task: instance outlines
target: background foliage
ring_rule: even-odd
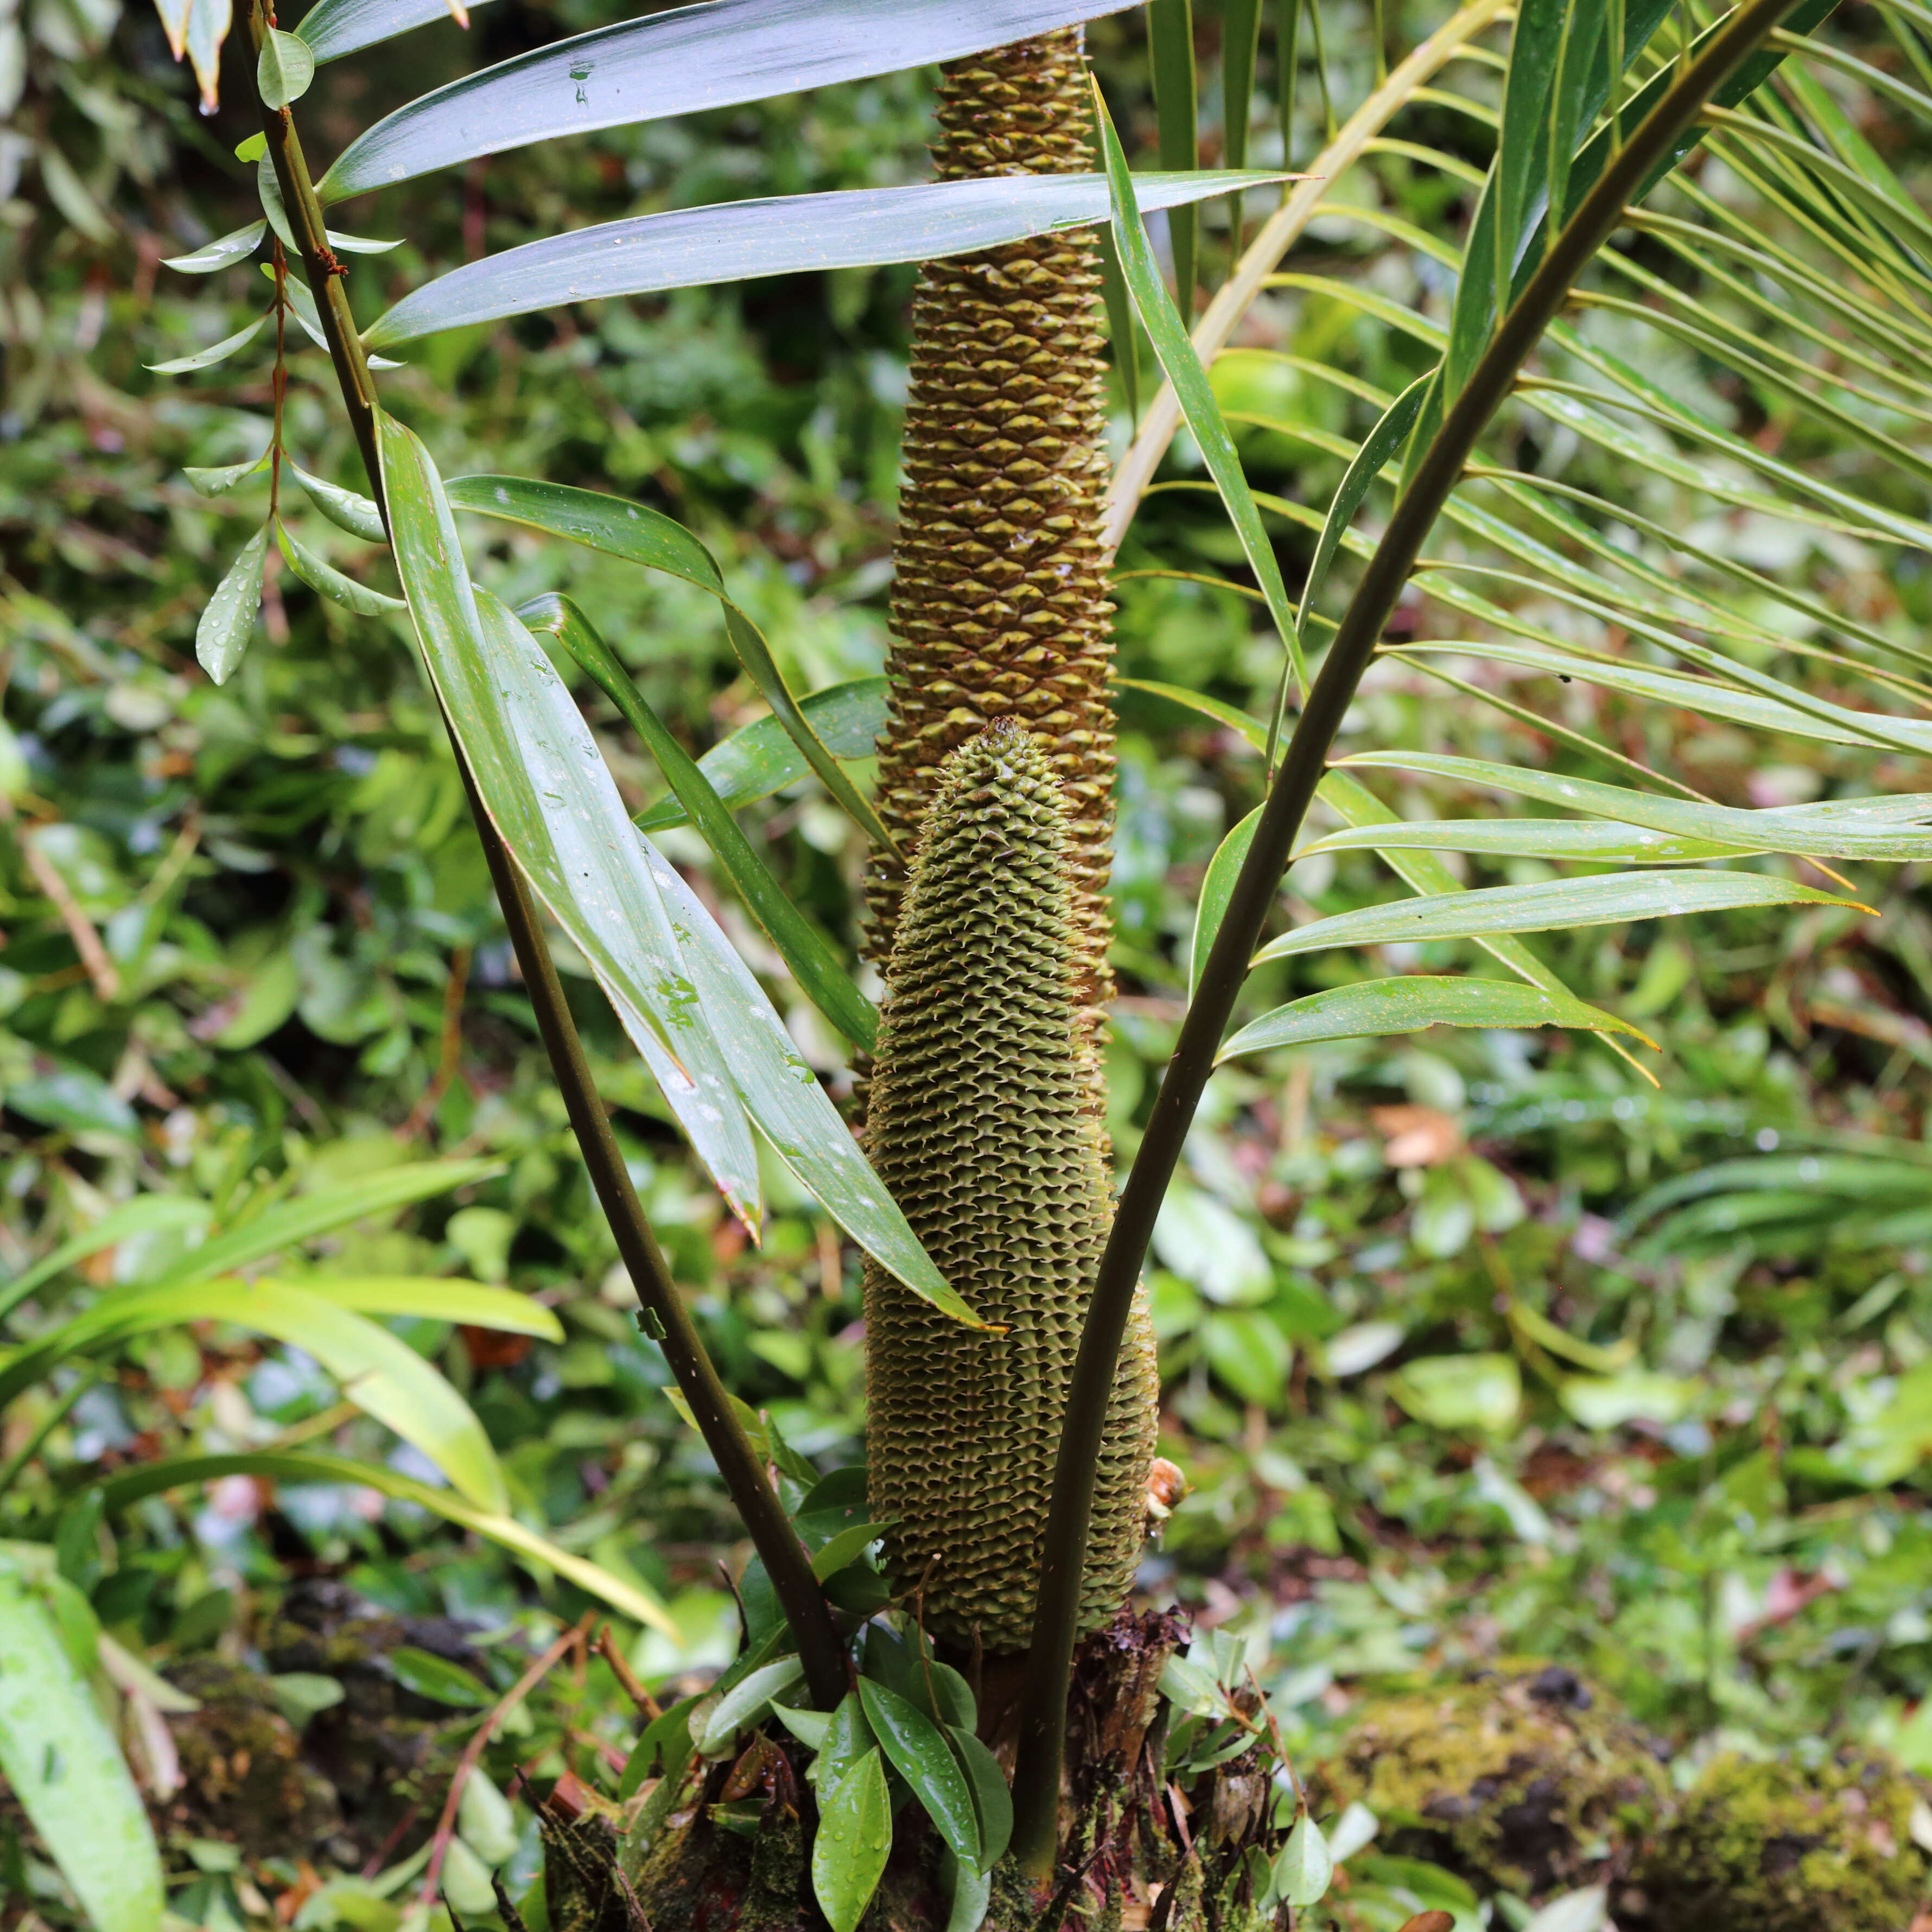
[[[1665,1048],[1654,1090],[1582,1036],[1437,1033],[1244,1060],[1222,1072],[1191,1142],[1150,1277],[1166,1379],[1165,1448],[1193,1490],[1143,1580],[1242,1640],[1299,1762],[1331,1750],[1363,1699],[1430,1674],[1520,1655],[1586,1672],[1679,1750],[1885,1742],[1932,1774],[1932,1227],[1917,1214],[1932,934],[1916,869],[1858,872],[1881,908],[1591,929],[1548,941],[1546,955],[1580,995],[1638,1021]],[[248,512],[192,489],[183,467],[253,458],[268,400],[248,362],[156,377],[143,366],[229,334],[257,300],[253,267],[193,283],[158,263],[251,217],[253,171],[231,159],[252,92],[231,48],[224,106],[198,113],[152,13],[113,0],[39,0],[0,17],[0,1270],[9,1276],[116,1204],[152,1192],[207,1202],[222,1222],[434,1154],[473,1156],[488,1175],[284,1264],[283,1274],[453,1275],[532,1292],[562,1324],[556,1343],[400,1318],[392,1327],[441,1366],[482,1418],[524,1521],[654,1594],[666,1630],[621,1626],[636,1669],[654,1686],[724,1660],[735,1614],[716,1564],[733,1522],[629,1298],[529,1027],[453,766],[403,633],[310,596],[272,562],[265,640],[218,690],[195,666],[194,622]],[[882,656],[909,270],[858,271],[574,311],[436,338],[386,381],[446,472],[506,470],[616,490],[658,506],[707,542],[806,689],[876,671]],[[471,1688],[399,1666],[387,1696],[419,1725],[506,1690],[520,1666],[592,1604],[486,1544],[345,1484],[277,1487],[254,1478],[75,1510],[100,1478],[166,1452],[308,1444],[429,1474],[305,1355],[203,1323],[130,1342],[77,1390],[65,1370],[8,1409],[0,1534],[61,1532],[61,1563],[131,1654],[171,1668],[269,1656],[281,1678],[356,1682],[353,1665],[273,1640],[290,1591],[344,1585],[394,1616],[478,1626]],[[927,95],[920,74],[594,136],[380,194],[357,229],[406,238],[357,277],[400,292],[432,268],[587,220],[726,198],[920,178]],[[855,1459],[860,1427],[856,1257],[782,1178],[754,1252],[681,1152],[646,1077],[585,979],[578,1010],[648,1208],[731,1384],[826,1467]],[[1124,983],[1110,1055],[1111,1126],[1129,1151],[1176,1023],[1202,868],[1256,793],[1256,760],[1234,734],[1129,694],[1116,874]],[[490,538],[502,594],[568,588],[699,748],[760,710],[697,592],[515,536]],[[1756,805],[1910,786],[1912,772],[1808,741],[1780,740],[1769,763],[1740,734],[1578,687],[1564,722]],[[1172,576],[1130,576],[1119,591],[1123,674],[1266,713],[1279,650],[1251,602]],[[381,1901],[252,1845],[190,1798],[170,1842],[174,1910],[190,1922],[388,1929],[408,1880]],[[480,8],[464,45],[453,28],[329,70],[304,104],[326,148],[436,76],[601,22],[621,10],[567,0]],[[1318,434],[1244,433],[1256,488],[1317,506],[1340,476],[1339,393],[1258,356],[1216,371],[1223,405]],[[601,1664],[561,1672],[485,1760],[554,1775],[628,1744],[632,1713]],[[755,829],[773,868],[826,928],[856,932],[860,853],[844,820],[802,785]],[[1246,346],[1341,362],[1366,382],[1399,389],[1416,372],[1339,302],[1264,298]],[[1510,758],[1504,729],[1386,666],[1360,701],[1376,741]],[[1210,497],[1157,494],[1134,527],[1124,568],[1240,574],[1240,550]],[[1922,633],[1928,578],[1843,538],[1828,560],[1838,597],[1870,625]],[[1450,233],[1467,185],[1397,151],[1377,155],[1337,191]],[[1815,448],[1815,425],[1709,376],[1691,352],[1653,370],[1768,448]],[[1154,142],[1141,28],[1118,16],[1091,30],[1096,62],[1138,160]],[[1328,90],[1339,104],[1366,92],[1377,36],[1412,38],[1436,23],[1324,6]],[[16,1342],[86,1294],[159,1271],[182,1237],[158,1231],[7,1317]],[[291,441],[325,477],[351,481],[318,351],[296,350]],[[1366,854],[1301,862],[1289,889],[1303,906],[1338,912],[1378,895]],[[1792,559],[1791,526],[1744,511],[1711,534],[1730,554],[1774,567]],[[3,1886],[57,1922],[68,1909],[51,1870],[15,1838]],[[1318,220],[1298,266],[1345,266],[1370,246],[1364,230]],[[1487,157],[1465,118],[1425,103],[1410,138]],[[841,1058],[824,1024],[775,977],[767,983],[821,1068]],[[1924,129],[1871,130],[1909,188],[1924,181]],[[1204,158],[1226,146],[1215,122],[1219,20],[1203,7]],[[641,806],[657,780],[621,730],[602,729],[621,782]],[[1384,264],[1393,296],[1426,296],[1425,254]],[[1672,1214],[1646,1191],[1704,1174],[1712,1192]],[[341,1868],[382,1871],[393,1846],[348,1838]],[[1432,818],[1452,790],[1418,778],[1398,808]],[[1307,68],[1295,160],[1323,120]],[[720,916],[754,963],[771,963],[732,903]],[[1228,245],[1213,212],[1202,248],[1217,273]]]

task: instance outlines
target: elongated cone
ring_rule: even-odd
[[[1072,812],[1068,845],[1078,941],[1078,988],[1092,1028],[1112,986],[1106,962],[1114,724],[1107,688],[1112,652],[1100,532],[1108,471],[1097,242],[1090,230],[1037,237],[977,255],[928,264],[921,272],[912,314],[911,374],[889,660],[890,720],[880,746],[879,809],[909,854],[946,754],[1000,717],[1015,718],[1042,739]],[[1090,106],[1077,32],[1070,29],[961,60],[943,72],[933,160],[940,179],[1092,169]],[[890,953],[905,875],[888,860],[868,880],[868,956],[883,964]]]
[[[1003,1336],[976,1333],[944,1318],[868,1260],[866,1270],[870,1513],[897,1525],[886,1538],[887,1570],[896,1590],[918,1593],[927,1630],[994,1654],[1024,1650],[1028,1640],[1051,1479],[1073,1360],[1112,1211],[1102,1124],[1093,1112],[1077,976],[1079,946],[1070,870],[1070,820],[1049,744],[1007,721],[980,734],[944,764],[914,861],[891,957],[866,1129],[870,1159],[946,1278]],[[1112,1616],[1126,1597],[1143,1541],[1157,1396],[1153,1336],[1144,1303],[1137,1304],[1114,1384],[1085,1579],[1084,1610],[1090,1628]]]

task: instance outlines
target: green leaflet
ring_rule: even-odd
[[[744,902],[814,1005],[854,1045],[870,1052],[876,1036],[877,1014],[816,928],[800,913],[711,788],[704,773],[644,698],[631,675],[578,610],[566,598],[549,596],[526,606],[518,614],[532,629],[554,635],[617,706],[638,736],[724,868]]]
[[[263,106],[274,110],[285,110],[305,93],[314,81],[316,58],[306,43],[298,36],[271,26],[265,32],[257,60],[256,86]]]
[[[49,1598],[53,1590],[73,1593],[64,1579],[34,1580],[0,1554],[0,1772],[99,1932],[152,1932],[160,1924],[165,1902],[160,1861],[141,1798],[87,1679],[64,1640]],[[91,1629],[92,1614],[76,1599]]]
[[[719,4],[689,5],[578,35],[452,82],[399,109],[358,137],[334,164],[319,190],[326,202],[482,154],[566,134],[722,106],[949,59],[1118,10],[1122,0],[980,0],[964,10],[953,0],[719,0]],[[330,60],[440,16],[445,0],[321,0],[298,28],[320,60]]]
[[[890,848],[892,841],[874,810],[842,772],[798,706],[761,632],[724,592],[722,578],[707,549],[680,524],[656,512],[614,496],[530,479],[500,476],[458,478],[446,488],[452,506],[519,523],[680,578],[718,598],[734,652],[807,763],[835,799],[872,841]]]
[[[159,1491],[215,1480],[230,1474],[260,1475],[287,1485],[316,1483],[375,1490],[386,1496],[419,1507],[502,1546],[542,1572],[554,1571],[622,1613],[682,1643],[678,1627],[654,1594],[596,1564],[566,1550],[506,1514],[480,1508],[454,1492],[418,1481],[381,1464],[317,1452],[266,1450],[164,1459],[107,1478],[100,1490],[110,1510]]]
[[[508,1510],[508,1494],[494,1449],[474,1413],[436,1368],[399,1338],[358,1312],[289,1282],[245,1282],[230,1280],[117,1291],[14,1354],[0,1372],[0,1405],[4,1405],[68,1356],[118,1344],[135,1335],[187,1322],[215,1320],[266,1334],[304,1350],[339,1381],[349,1399],[422,1452],[472,1504],[496,1514]]]
[[[246,544],[214,590],[197,624],[195,650],[198,661],[218,686],[226,681],[239,663],[250,638],[259,607],[271,526],[265,522]]]
[[[1379,905],[1318,920],[1270,942],[1256,956],[1256,962],[1337,947],[1520,933],[1773,904],[1827,904],[1869,912],[1856,902],[1763,874],[1718,872],[1667,874],[1621,873],[1443,895]]]
[[[171,374],[193,373],[220,363],[249,342],[269,319],[267,311],[241,329],[202,350],[147,366],[153,373]]]
[[[1803,856],[1904,861],[1932,858],[1932,832],[1915,829],[1875,829],[1847,817],[1777,809],[1749,810],[1645,794],[1624,788],[1483,760],[1433,754],[1364,752],[1339,761],[1342,770],[1382,766],[1412,770],[1492,788],[1687,839],[1703,841],[1739,851],[1787,852]]]
[[[1220,1049],[1216,1064],[1242,1054],[1277,1047],[1407,1033],[1439,1024],[1500,1029],[1557,1027],[1624,1034],[1652,1044],[1636,1027],[1582,1002],[1510,982],[1414,976],[1365,982],[1316,994],[1276,1008],[1238,1031]]]
[[[1188,965],[1188,993],[1190,999],[1197,993],[1207,958],[1224,916],[1233,886],[1247,856],[1262,811],[1258,806],[1235,824],[1219,845],[1204,876],[1196,908]]]
[[[1094,174],[999,176],[938,184],[746,201],[649,215],[565,232],[455,268],[410,292],[364,332],[368,346],[384,348],[448,329],[578,302],[812,270],[880,266],[968,254],[1066,227],[1094,224],[1108,218],[1107,183]],[[1278,174],[1204,172],[1180,176],[1150,174],[1132,178],[1126,204],[1148,212],[1278,181]]]
[[[346,576],[311,551],[278,518],[274,526],[278,546],[296,577],[311,590],[361,616],[376,616],[407,608],[403,600],[383,593]]]
[[[698,761],[698,769],[727,809],[735,812],[807,776],[809,768],[778,716],[770,715],[758,718],[712,747]],[[800,710],[829,752],[841,760],[870,758],[886,721],[886,679],[871,676],[824,688],[799,700]],[[690,822],[674,795],[640,813],[634,821],[640,830],[650,832]]]
[[[1136,208],[1136,182],[1096,88],[1096,111],[1106,172],[1114,236],[1126,283],[1140,317],[1221,496],[1302,688],[1308,680],[1294,614],[1273,548],[1263,528],[1232,437],[1183,321],[1162,284],[1140,217],[1148,205],[1143,192]]]
[[[480,795],[520,869],[588,962],[686,1133],[735,1212],[754,1230],[760,1218],[760,1192],[748,1120],[712,1036],[695,988],[682,968],[668,915],[610,776],[574,704],[534,639],[500,602],[470,584],[448,505],[427,452],[413,435],[386,416],[382,421],[382,464],[396,564],[429,670]]]

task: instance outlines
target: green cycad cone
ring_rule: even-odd
[[[1068,1382],[1111,1209],[1102,1126],[1094,1116],[1079,997],[1080,937],[1075,922],[1067,811],[1047,747],[1015,724],[1000,723],[945,760],[913,866],[891,957],[866,1131],[872,1162],[948,1280],[1003,1336],[975,1333],[946,1319],[869,1262],[866,1277],[871,1514],[897,1525],[886,1539],[888,1570],[896,1591],[915,1594],[927,1629],[938,1636],[998,1654],[1022,1650],[1028,1641],[1044,1521]],[[1115,1382],[1084,1586],[1089,1624],[1112,1616],[1127,1594],[1142,1544],[1157,1394],[1153,1337],[1144,1306],[1137,1308]]]

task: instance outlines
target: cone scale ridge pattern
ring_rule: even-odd
[[[890,715],[880,747],[879,808],[909,854],[946,754],[999,718],[1013,718],[1044,740],[1071,812],[1069,849],[1078,947],[1078,988],[1091,1027],[1112,988],[1106,962],[1114,725],[1107,687],[1112,650],[1100,530],[1107,478],[1098,245],[1092,232],[1076,230],[924,266],[914,300],[910,385],[888,670]],[[940,179],[1092,169],[1090,104],[1077,33],[1070,29],[968,58],[944,70],[933,160]],[[886,856],[868,882],[869,956],[882,963],[890,953],[905,873]]]
[[[891,952],[866,1133],[873,1165],[946,1278],[1002,1336],[975,1332],[945,1318],[869,1261],[866,1278],[871,1514],[897,1523],[886,1540],[887,1570],[896,1591],[917,1593],[926,1628],[938,1637],[1002,1654],[1027,1646],[1057,1441],[1080,1332],[1112,1212],[1102,1129],[1091,1108],[1088,1052],[1077,986],[1080,941],[1068,861],[1072,829],[1052,745],[1008,721],[980,734],[941,766]],[[1090,1627],[1112,1616],[1126,1596],[1141,1550],[1157,1396],[1154,1340],[1144,1304],[1137,1306],[1115,1381],[1085,1582],[1084,1612]]]

